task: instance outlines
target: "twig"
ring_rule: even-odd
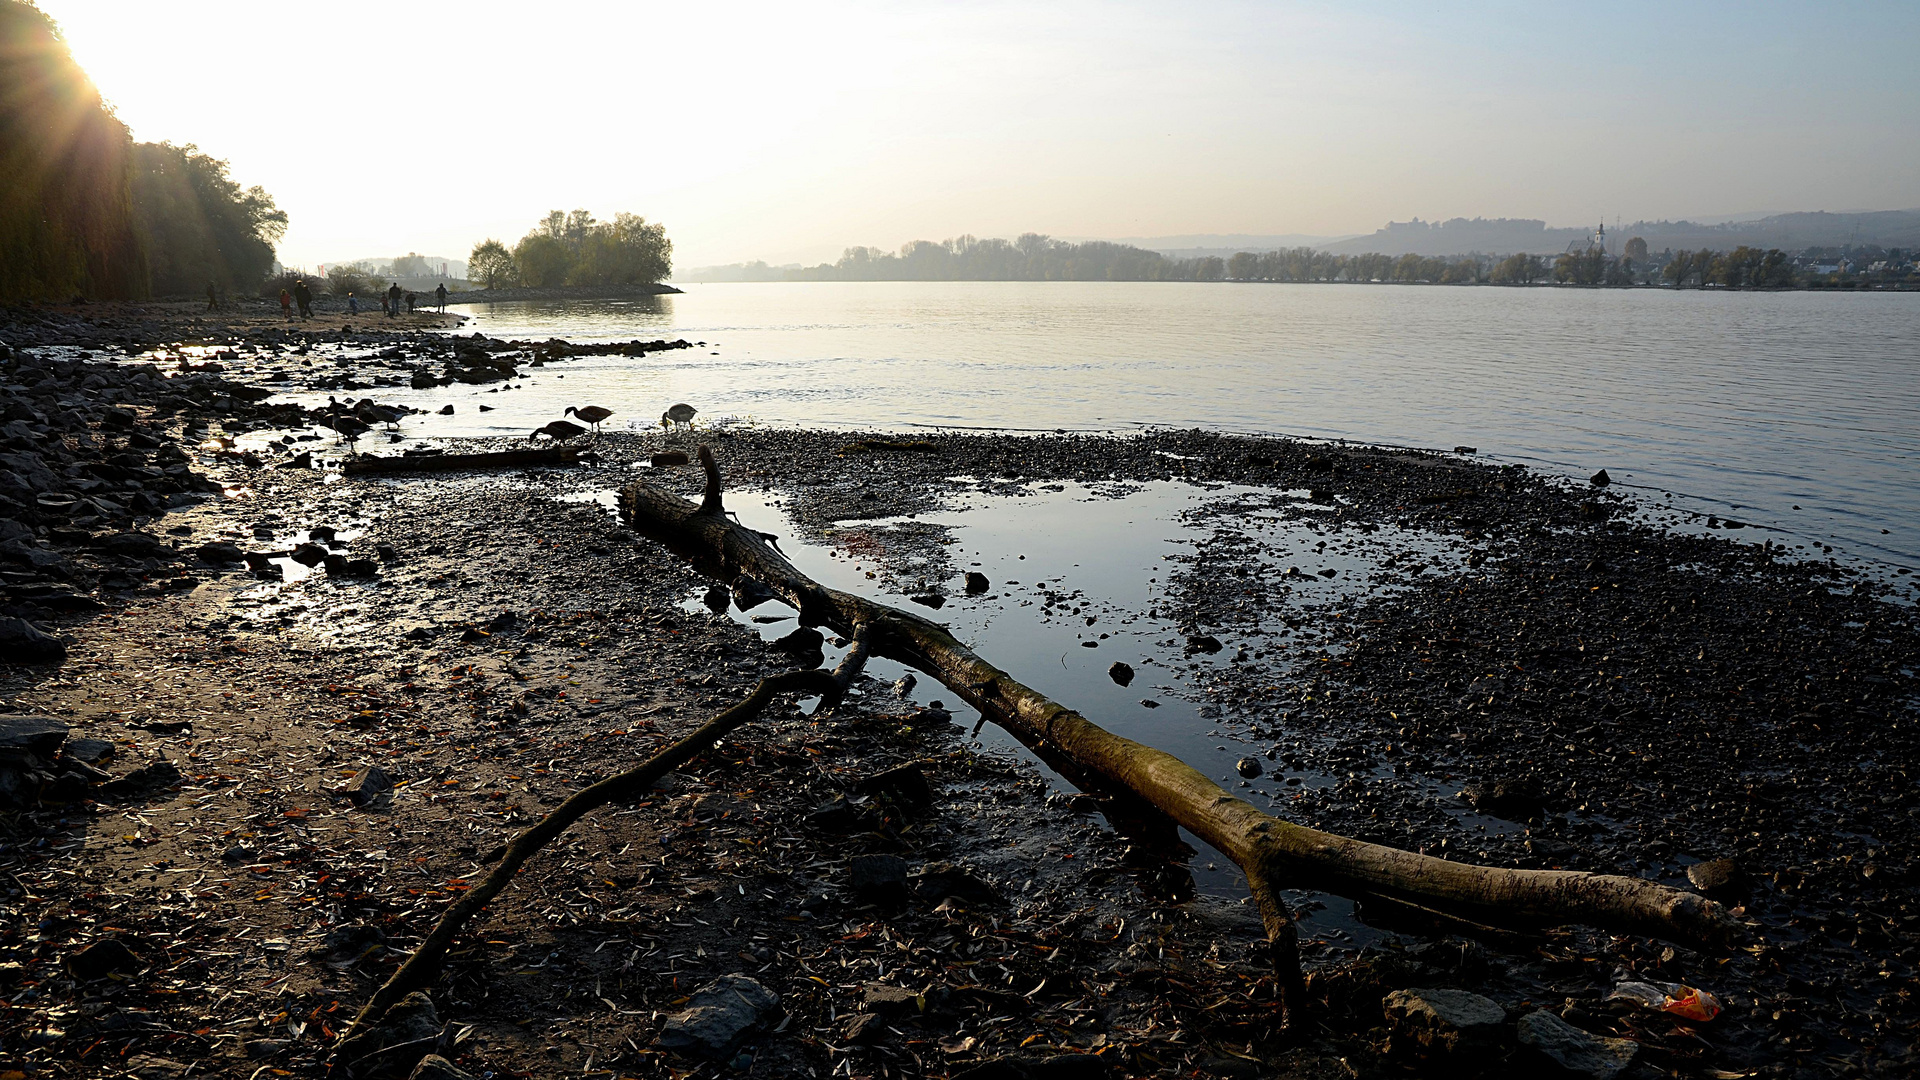
[[[355,1036],[373,1027],[406,994],[429,985],[437,977],[449,947],[460,930],[512,881],[522,865],[590,810],[645,790],[666,774],[679,768],[728,733],[756,717],[779,694],[806,690],[826,695],[840,688],[834,674],[821,669],[789,671],[762,679],[744,700],[719,714],[695,732],[648,759],[642,765],[578,791],[540,821],[522,832],[509,845],[500,863],[478,884],[452,905],[407,960],[375,993],[335,1044],[336,1061]]]

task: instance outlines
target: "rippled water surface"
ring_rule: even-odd
[[[460,307],[488,335],[604,340],[681,335],[708,347],[635,359],[595,358],[529,371],[522,390],[481,398],[494,412],[461,411],[465,433],[527,430],[573,403],[599,403],[644,426],[677,400],[697,405],[703,421],[731,416],[771,424],[892,428],[957,426],[1128,431],[1160,424],[1437,447],[1475,446],[1481,453],[1582,475],[1604,466],[1616,480],[1677,493],[1683,504],[1828,543],[1863,558],[1920,564],[1920,485],[1913,480],[1920,439],[1920,294],[1737,294],[1709,292],[1136,283],[908,283],[693,284],[685,293],[641,301],[519,303]],[[437,402],[481,395],[474,387],[451,387],[412,396]]]

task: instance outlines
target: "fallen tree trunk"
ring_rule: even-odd
[[[720,475],[708,448],[699,448],[708,475],[705,496],[698,506],[640,480],[623,489],[621,507],[634,527],[693,557],[724,582],[751,575],[796,609],[804,625],[823,625],[850,637],[858,627],[874,654],[902,662],[935,678],[1041,755],[1070,762],[1081,775],[1145,801],[1237,863],[1246,875],[1285,975],[1285,957],[1292,952],[1292,920],[1276,890],[1307,887],[1352,897],[1383,896],[1490,925],[1579,923],[1614,932],[1655,936],[1693,945],[1722,945],[1741,934],[1741,925],[1717,903],[1640,878],[1582,872],[1503,869],[1440,859],[1307,828],[1264,813],[1169,753],[1116,735],[1013,678],[925,618],[818,584],[794,567],[762,534],[729,519],[722,508]]]
[[[343,470],[346,475],[375,475],[414,472],[441,472],[474,469],[568,465],[577,463],[582,452],[581,448],[558,446],[471,454],[452,454],[401,456],[375,456],[352,458],[345,462]]]

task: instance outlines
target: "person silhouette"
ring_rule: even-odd
[[[444,313],[448,292],[444,282],[437,285],[435,292],[438,308],[441,313]]]

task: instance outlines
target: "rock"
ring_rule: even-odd
[[[1210,635],[1200,634],[1188,635],[1186,646],[1186,652],[1190,654],[1201,652],[1212,654],[1220,652],[1224,647],[1218,639]]]
[[[245,561],[245,553],[233,542],[215,542],[203,545],[198,550],[197,554],[200,560],[211,565],[229,565]]]
[[[892,686],[892,691],[896,697],[904,699],[909,695],[917,683],[917,678],[911,671],[902,675]]]
[[[807,815],[808,822],[814,827],[830,833],[843,834],[859,831],[862,821],[862,812],[843,795],[837,795],[820,804]]]
[[[857,789],[863,793],[888,795],[895,803],[914,809],[924,809],[933,805],[934,797],[932,788],[919,764],[910,762],[884,771],[860,781]]]
[[[1686,873],[1689,880],[1702,894],[1713,895],[1730,891],[1739,884],[1742,876],[1738,866],[1732,858],[1718,858],[1689,866]]]
[[[942,706],[941,702],[935,701],[926,708],[920,710],[913,715],[912,722],[918,724],[944,724],[951,723],[953,719],[952,714]]]
[[[101,785],[97,792],[101,799],[132,799],[150,796],[180,783],[182,778],[180,771],[172,762],[162,760],[153,762],[111,782]]]
[[[860,1013],[852,1016],[845,1027],[844,1040],[849,1043],[865,1045],[869,1045],[884,1037],[885,1028],[879,1017],[871,1013]]]
[[[772,648],[795,657],[814,660],[811,666],[818,666],[823,655],[824,637],[818,630],[808,627],[800,627],[770,644]]]
[[[943,595],[936,593],[923,593],[909,596],[911,601],[936,610],[944,606],[946,600]]]
[[[67,725],[50,717],[30,715],[0,715],[0,752],[25,753],[45,761],[51,761],[57,756],[70,731]]]
[[[907,894],[907,865],[904,860],[892,855],[865,855],[853,857],[850,866],[850,889],[859,902],[884,907],[897,906],[905,901]]]
[[[757,981],[743,974],[724,975],[696,991],[684,1010],[668,1018],[656,1043],[663,1048],[689,1056],[716,1061],[727,1061],[743,1040],[778,1011],[778,998],[773,992]]]
[[[691,462],[686,453],[679,451],[670,451],[653,454],[650,461],[652,467],[658,468],[687,465]]]
[[[1606,487],[1612,482],[1607,470],[1603,469],[1590,477],[1590,484],[1596,487]]]
[[[1236,763],[1236,771],[1242,778],[1251,779],[1259,777],[1263,771],[1262,766],[1258,760],[1249,756],[1239,759]]]
[[[395,546],[389,542],[382,541],[375,544],[376,555],[384,562],[390,563],[398,561],[398,552]]]
[[[94,943],[66,958],[65,965],[74,978],[84,982],[100,979],[110,974],[136,971],[143,966],[138,956],[120,940],[109,938]]]
[[[1383,1003],[1389,1030],[1389,1052],[1417,1057],[1459,1058],[1495,1047],[1505,1034],[1505,1012],[1498,1004],[1480,995],[1452,989],[1405,989],[1388,994]]]
[[[357,806],[365,807],[395,788],[393,776],[376,766],[361,771],[339,790]]]
[[[965,591],[969,594],[981,594],[987,592],[991,586],[989,580],[982,574],[978,572],[968,572],[965,576]]]
[[[1454,452],[1458,454],[1469,455],[1477,454],[1477,447],[1462,445],[1458,445],[1454,448]]]
[[[0,621],[0,662],[23,664],[45,663],[63,661],[66,656],[66,645],[59,639],[48,634],[27,620],[13,617],[2,617]]]
[[[924,1007],[924,999],[920,992],[909,988],[872,983],[868,983],[862,990],[862,1008],[871,1013],[889,1016],[907,1015],[921,1011]]]
[[[294,561],[309,567],[317,565],[324,561],[329,553],[325,548],[318,544],[309,542],[298,545],[291,551],[290,556]]]
[[[1157,700],[1151,699],[1141,699],[1140,704],[1144,707],[1150,709],[1155,709],[1161,706]]]
[[[777,597],[773,590],[750,575],[743,574],[734,581],[732,589],[733,603],[743,612],[751,609]],[[814,631],[817,638],[819,632]]]
[[[1634,1040],[1597,1036],[1575,1027],[1548,1011],[1538,1010],[1521,1018],[1515,1025],[1519,1041],[1551,1060],[1567,1073],[1592,1080],[1612,1080],[1626,1069],[1636,1057],[1639,1046]]]
[[[320,945],[308,954],[310,958],[337,969],[348,968],[386,945],[386,936],[380,928],[370,924],[356,923],[337,928],[329,933]]]
[[[703,596],[702,600],[703,604],[716,614],[724,614],[728,609],[731,603],[731,594],[725,586],[716,584],[710,587]]]
[[[279,576],[282,572],[281,568],[275,565],[272,560],[276,557],[272,552],[244,552],[243,558],[251,572],[258,575]]]
[[[451,404],[443,406],[438,412],[438,415],[455,415],[455,407]]]
[[[1538,782],[1530,777],[1470,783],[1459,795],[1478,811],[1507,819],[1523,821],[1538,817],[1546,807],[1546,798]]]
[[[945,862],[935,862],[927,865],[911,879],[917,894],[924,902],[935,903],[951,898],[975,906],[1005,906],[1006,901],[994,886],[968,871]]]
[[[106,739],[75,739],[66,744],[65,753],[67,757],[90,765],[113,755],[115,751],[115,745]]]
[[[152,557],[168,549],[160,538],[151,534],[135,531],[107,535],[97,542],[97,548],[110,554],[136,558]]]
[[[429,1054],[418,1062],[406,1080],[478,1080],[474,1075],[458,1068],[447,1059],[437,1054]]]
[[[1129,686],[1135,675],[1134,669],[1124,662],[1116,661],[1108,668],[1108,673],[1113,682],[1122,687]]]

